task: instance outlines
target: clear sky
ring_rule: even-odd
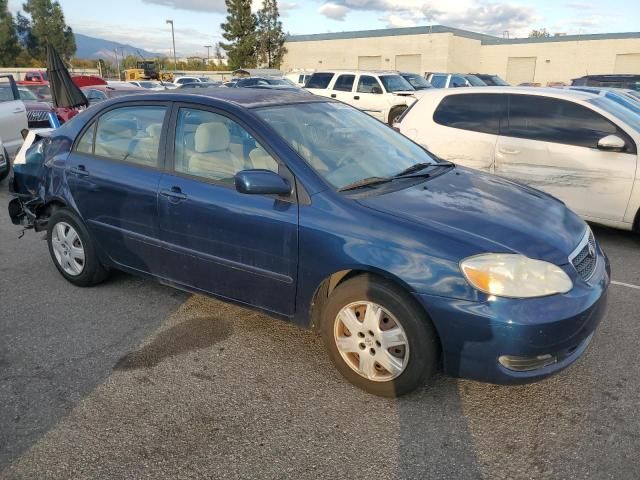
[[[640,30],[640,0],[537,0],[523,1],[501,0],[354,0],[309,1],[287,0],[279,3],[285,30],[292,34],[320,33],[404,26],[439,24],[502,36],[508,30],[511,37],[526,36],[531,29],[544,27],[552,33],[602,33]],[[165,23],[166,19],[173,19],[176,31],[176,48],[179,55],[206,55],[205,45],[211,45],[220,40],[220,24],[225,18],[224,0],[60,0],[67,20],[75,32],[134,45],[151,51],[168,54],[171,47],[170,26]],[[20,9],[20,0],[10,0],[10,7],[14,12]],[[254,0],[254,6],[258,6],[261,0]]]

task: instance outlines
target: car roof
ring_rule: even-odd
[[[334,102],[330,98],[308,94],[305,90],[275,89],[231,88],[204,88],[186,91],[169,91],[142,93],[138,95],[129,95],[121,98],[115,102],[167,100],[172,101],[193,102],[204,97],[248,108],[256,108],[279,105],[327,102]]]
[[[319,70],[313,73],[335,73],[360,74],[379,75],[383,75],[394,74],[398,76],[399,72],[395,70],[369,70],[347,69],[326,69],[324,70]]]
[[[445,89],[432,89],[425,91],[424,95],[438,95],[442,96],[472,94],[470,93],[518,94],[535,95],[552,97],[570,99],[578,101],[582,101],[591,99],[597,96],[595,93],[561,88],[543,87],[528,87],[506,86],[480,86],[478,87],[455,88]]]

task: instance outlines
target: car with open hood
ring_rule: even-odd
[[[16,225],[46,232],[51,261],[66,280],[78,286],[97,285],[113,270],[123,270],[181,288],[254,308],[321,333],[334,366],[353,384],[377,395],[403,395],[427,383],[438,367],[453,376],[499,383],[523,383],[547,377],[574,363],[587,348],[605,311],[610,272],[608,260],[587,224],[557,200],[542,192],[442,161],[391,128],[348,105],[319,96],[288,92],[237,88],[136,95],[109,100],[84,111],[57,130],[29,137],[14,167],[9,214]]]

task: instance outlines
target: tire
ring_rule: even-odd
[[[390,111],[388,118],[388,125],[392,127],[394,123],[397,118],[402,115],[407,108],[405,107],[401,107],[399,108],[395,108]]]
[[[426,384],[436,370],[439,354],[439,343],[436,331],[427,315],[408,294],[390,282],[370,275],[361,275],[343,282],[332,292],[325,307],[321,325],[321,333],[330,358],[340,373],[355,386],[375,395],[393,397],[404,395]],[[347,326],[352,324],[353,333]]]
[[[63,277],[72,284],[81,287],[88,287],[96,285],[104,281],[108,275],[108,270],[99,262],[94,241],[81,219],[71,210],[65,208],[61,208],[54,211],[49,219],[47,233],[47,241],[50,254],[54,264]]]
[[[8,153],[7,152],[5,148],[4,150],[4,156],[6,160],[6,165],[3,171],[0,171],[0,182],[4,180],[9,174],[11,169],[11,164]]]

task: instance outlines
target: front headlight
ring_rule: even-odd
[[[483,254],[463,260],[460,264],[461,269],[468,282],[477,289],[485,293],[501,297],[518,298],[531,298],[566,293],[570,291],[573,287],[572,281],[560,267],[544,261],[536,260],[517,254]]]

